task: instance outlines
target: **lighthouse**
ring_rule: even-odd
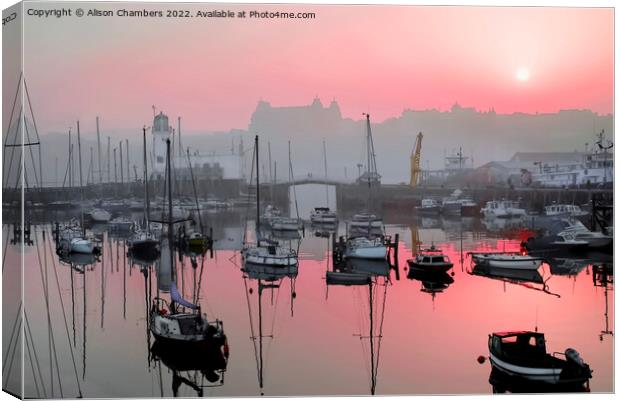
[[[162,175],[165,173],[166,163],[166,141],[170,138],[171,128],[169,124],[168,116],[160,112],[159,114],[155,115],[153,123],[152,133],[153,137],[153,174]]]

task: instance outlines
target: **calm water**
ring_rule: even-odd
[[[157,266],[148,266],[146,275],[126,257],[125,241],[102,232],[103,257],[92,263],[71,265],[60,261],[53,251],[50,224],[36,226],[35,244],[25,249],[25,311],[32,338],[25,361],[26,397],[48,396],[69,397],[105,397],[173,396],[173,384],[181,397],[199,395],[188,383],[203,385],[204,396],[307,395],[383,394],[445,394],[492,393],[490,362],[477,363],[478,356],[488,356],[487,335],[493,331],[538,329],[546,334],[548,351],[563,351],[568,347],[576,348],[594,371],[590,386],[592,392],[613,392],[613,336],[608,334],[614,327],[612,276],[605,283],[588,261],[559,260],[552,266],[544,264],[531,282],[509,281],[472,274],[467,251],[517,250],[521,234],[510,226],[498,227],[470,217],[456,220],[416,219],[406,216],[386,216],[386,233],[400,236],[398,270],[391,270],[388,277],[377,277],[374,286],[326,286],[326,271],[332,269],[328,240],[306,229],[304,239],[283,241],[299,248],[301,260],[297,274],[283,275],[276,280],[277,288],[264,288],[259,299],[258,281],[241,272],[239,252],[245,213],[226,212],[218,216],[208,215],[209,225],[215,226],[216,250],[213,259],[197,257],[193,266],[189,255],[177,257],[178,286],[188,299],[197,298],[210,319],[222,319],[230,348],[230,358],[222,382],[209,383],[198,371],[178,373],[186,381],[173,380],[174,371],[160,360],[150,360],[152,340],[147,329],[149,294],[154,297],[158,287]],[[454,261],[454,274],[438,284],[408,273],[406,261],[412,255],[412,241],[438,245]],[[5,304],[4,336],[8,339],[14,314]],[[7,262],[16,260],[18,249],[8,245]]]

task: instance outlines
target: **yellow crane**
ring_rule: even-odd
[[[415,144],[410,157],[410,166],[411,170],[410,181],[410,186],[414,187],[418,184],[420,176],[421,171],[420,166],[420,158],[422,142],[423,135],[420,131],[417,136]]]

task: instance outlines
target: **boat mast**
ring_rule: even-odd
[[[193,174],[193,171],[190,158],[189,148],[187,148],[187,156],[190,173],[195,199],[199,222],[200,230],[201,233],[204,234],[204,232],[201,215],[200,210],[197,193],[196,187]]]
[[[146,146],[146,127],[143,127],[143,158],[144,166],[143,170],[144,176],[144,193],[145,191],[144,200],[144,211],[147,234],[150,232],[150,222],[149,224],[150,216],[150,206],[148,184],[147,159]]]
[[[84,217],[83,210],[83,199],[82,176],[82,164],[81,151],[80,132],[79,119],[77,122],[77,132],[78,146],[79,168],[79,173],[80,195],[80,210],[81,218],[82,234],[85,235]]]
[[[171,175],[170,152],[170,140],[168,139],[166,140],[167,152],[167,161],[168,189],[168,231],[169,255],[169,259],[172,277],[172,281],[176,284],[175,270],[174,266],[173,231],[172,200],[171,198],[172,194],[171,185]],[[176,312],[176,307],[172,301],[171,307],[173,313]]]
[[[328,175],[327,171],[327,167],[326,148],[326,144],[325,139],[323,139],[323,143],[324,163],[325,180],[326,200],[326,207],[329,207],[329,188],[327,184]]]
[[[72,188],[73,184],[73,180],[72,161],[73,158],[72,153],[71,132],[71,128],[69,128],[69,142],[68,146],[69,148],[68,159],[69,179],[69,188]]]
[[[98,157],[99,181],[100,186],[102,182],[102,177],[101,156],[101,148],[100,135],[99,122],[99,118],[97,115],[96,120],[97,141]]]
[[[256,164],[256,209],[257,207],[256,216],[256,225],[257,245],[259,245],[259,238],[260,216],[260,200],[259,177],[259,138],[257,134],[255,137],[255,142]]]

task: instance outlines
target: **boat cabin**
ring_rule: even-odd
[[[563,215],[567,214],[572,215],[577,215],[583,213],[580,207],[576,205],[566,204],[552,204],[554,205],[545,206],[545,214],[549,216],[556,215]]]
[[[545,339],[543,333],[527,331],[515,331],[511,332],[497,332],[489,336],[489,348],[491,352],[499,356],[505,357],[516,357],[522,359],[541,358],[547,356]]]

